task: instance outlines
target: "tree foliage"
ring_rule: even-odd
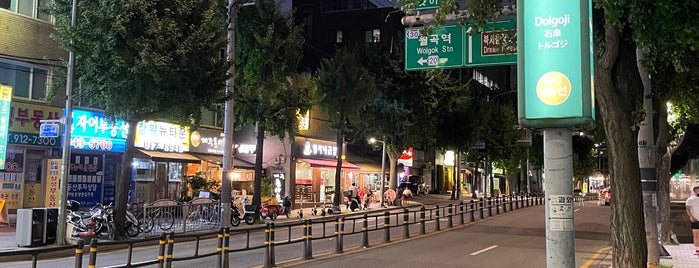
[[[239,125],[257,125],[257,136],[254,188],[261,189],[263,152],[265,135],[273,135],[283,139],[289,135],[292,139],[298,132],[298,112],[310,109],[315,101],[315,84],[312,79],[296,73],[296,68],[302,55],[301,48],[303,41],[299,27],[293,24],[293,18],[282,14],[280,6],[274,0],[258,0],[254,7],[241,8],[237,25],[236,52],[237,81],[234,93],[236,104],[235,114]],[[254,191],[252,204],[260,206],[261,202],[261,191]]]
[[[121,176],[116,183],[115,220],[117,230],[123,230],[131,172],[136,123],[146,119],[166,119],[188,126],[197,126],[201,118],[201,108],[214,107],[225,99],[223,88],[226,77],[227,63],[219,58],[219,53],[225,45],[225,6],[222,0],[197,1],[193,0],[161,1],[128,0],[118,1],[80,1],[78,22],[75,27],[70,27],[72,0],[55,0],[49,12],[56,17],[57,39],[62,46],[75,52],[77,62],[75,73],[81,87],[75,92],[76,98],[103,107],[107,116],[125,119],[130,126],[122,163]]]
[[[368,105],[378,97],[380,93],[377,89],[374,78],[363,65],[365,59],[359,51],[359,46],[350,46],[340,50],[331,58],[323,59],[318,73],[318,88],[320,95],[320,108],[329,116],[332,128],[337,129],[337,136],[336,145],[339,151],[337,157],[337,165],[335,175],[335,185],[333,205],[339,206],[341,194],[341,168],[343,152],[344,133],[348,124],[361,121],[360,118]]]

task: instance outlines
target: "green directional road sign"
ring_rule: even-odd
[[[406,28],[405,53],[405,70],[418,70],[462,67],[464,63],[463,55],[464,41],[464,29],[460,26],[445,26],[447,27],[435,28],[430,35],[423,35],[420,28]]]
[[[422,0],[424,1],[415,8],[417,10],[436,9],[439,7],[441,0]]]
[[[491,23],[487,23],[480,33],[469,34],[472,29],[467,30],[468,45],[470,44],[467,50],[465,67],[517,64],[516,25],[516,21],[510,21],[502,21]]]

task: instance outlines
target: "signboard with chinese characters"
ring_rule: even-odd
[[[468,48],[466,58],[465,66],[469,67],[480,66],[516,64],[517,60],[516,33],[516,21],[498,21],[500,22],[487,23],[484,29],[480,33],[466,34],[468,37]],[[467,32],[471,31],[470,27]]]
[[[8,140],[9,122],[9,118],[11,109],[12,91],[12,87],[4,85],[0,85],[0,168],[4,167],[5,159],[7,148]]]
[[[422,34],[422,28],[406,28],[405,51],[405,70],[415,70],[434,69],[462,67],[464,63],[463,51],[464,45],[464,28],[461,26],[446,26],[432,29],[432,33],[426,35]]]
[[[68,179],[68,199],[75,200],[81,203],[81,206],[86,207],[93,207],[96,203],[101,202],[103,173],[102,160],[102,156],[96,155],[71,154],[70,163],[70,175]]]
[[[181,153],[189,151],[189,132],[188,128],[174,124],[162,122],[150,121],[142,121],[138,123],[135,140],[135,147],[142,148],[149,150]]]
[[[522,1],[518,8],[518,31],[522,34],[518,35],[518,77],[519,123],[527,127],[590,127],[593,121],[593,113],[590,33],[590,1],[569,2],[552,0]]]
[[[71,144],[71,149],[112,152],[124,152],[128,133],[128,123],[120,119],[114,121],[110,120],[107,116],[100,112],[75,109],[72,113],[72,121]]]
[[[30,104],[14,101],[11,106],[9,121],[8,144],[14,144],[38,146],[51,147],[61,147],[59,138],[55,137],[39,137],[39,131],[41,124],[40,120],[56,120],[60,119],[63,113],[62,109],[54,107]]]
[[[58,207],[58,191],[59,187],[60,175],[61,159],[47,159],[47,166],[45,196],[45,207]]]

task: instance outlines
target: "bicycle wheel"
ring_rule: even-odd
[[[189,224],[194,225],[202,220],[202,216],[200,212],[196,210],[192,212],[189,215],[186,220],[186,224]]]
[[[154,224],[154,222],[150,215],[145,215],[143,219],[142,220],[141,227],[144,233],[149,233],[153,230]]]
[[[127,223],[128,226],[126,230],[126,235],[130,237],[137,237],[140,232],[140,227],[133,223]]]
[[[171,212],[163,211],[158,219],[158,226],[162,229],[160,230],[166,231],[170,230],[173,227],[174,223],[174,217]]]

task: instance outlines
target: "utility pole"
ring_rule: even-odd
[[[234,118],[234,100],[233,100],[235,76],[235,41],[237,18],[240,7],[244,6],[255,5],[254,1],[239,3],[238,0],[228,0],[227,43],[227,61],[230,65],[228,72],[229,77],[226,83],[225,92],[228,99],[225,104],[224,117],[224,138],[222,183],[221,190],[221,227],[230,227],[231,208],[232,204],[231,195],[231,176],[233,172]]]
[[[233,147],[234,117],[233,109],[234,105],[233,95],[234,91],[235,71],[235,30],[237,19],[237,15],[238,9],[236,0],[228,0],[227,56],[227,60],[230,65],[228,72],[229,77],[226,83],[225,91],[228,99],[226,100],[224,114],[224,132],[223,165],[221,193],[221,227],[230,227],[231,207],[232,203],[231,196],[231,178],[233,167]]]
[[[653,117],[653,103],[650,77],[645,67],[642,63],[644,59],[643,53],[640,49],[636,49],[637,63],[642,83],[644,88],[643,101],[643,106],[645,113],[644,119],[640,125],[637,141],[638,149],[638,154],[644,211],[644,219],[646,235],[647,249],[647,268],[657,268],[659,264],[660,246],[658,237],[657,194],[658,189],[655,168],[655,147],[653,131],[654,130]]]
[[[544,166],[546,179],[545,188],[545,193],[546,239],[547,267],[556,267],[561,268],[566,267],[575,268],[575,257],[574,236],[573,203],[572,188],[573,168],[572,135],[571,130],[566,128],[549,128],[544,130]]]
[[[68,182],[70,163],[70,146],[72,119],[72,89],[74,86],[75,60],[75,54],[72,47],[73,43],[73,38],[70,42],[69,58],[67,71],[66,94],[66,99],[64,119],[64,129],[62,155],[62,166],[59,185],[58,216],[56,245],[65,245],[66,229],[66,210],[68,187]],[[78,0],[72,0],[71,21],[71,28],[75,27],[77,23],[77,8]]]

